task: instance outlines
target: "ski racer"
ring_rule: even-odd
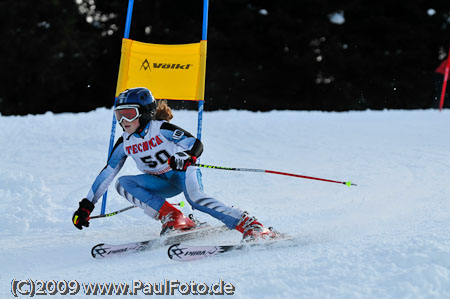
[[[237,208],[228,206],[216,199],[205,195],[201,181],[200,169],[194,165],[198,157],[202,154],[203,148],[201,141],[194,137],[187,131],[169,122],[172,117],[172,111],[163,100],[157,103],[148,89],[140,87],[125,90],[117,98],[115,109],[115,116],[124,131],[121,137],[117,140],[105,167],[98,175],[92,185],[87,196],[80,201],[78,210],[73,214],[72,221],[76,228],[81,229],[89,226],[90,215],[96,203],[105,192],[112,181],[124,164],[127,157],[131,155],[142,174],[122,176],[117,179],[115,187],[118,193],[133,204],[143,209],[144,213],[162,223],[161,235],[173,230],[190,230],[197,224],[166,200],[183,192],[186,199],[192,208],[208,214],[221,221],[230,229],[235,229],[242,233],[244,241],[254,240],[260,238],[276,238],[277,232],[265,227],[253,217]]]

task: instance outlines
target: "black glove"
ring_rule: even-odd
[[[79,207],[78,209],[73,215],[72,221],[75,226],[76,227],[81,230],[83,226],[88,227],[89,227],[89,221],[90,217],[89,217],[94,208],[94,204],[87,199],[85,198],[79,202]]]
[[[180,171],[186,171],[187,167],[195,163],[197,159],[195,156],[191,156],[185,152],[178,152],[173,155],[173,156],[169,158],[168,163],[173,170]]]

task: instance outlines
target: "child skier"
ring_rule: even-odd
[[[193,166],[203,150],[202,142],[186,131],[168,122],[172,117],[171,109],[164,102],[157,105],[150,91],[145,88],[134,88],[126,90],[120,94],[116,102],[115,115],[117,120],[124,130],[123,134],[117,141],[108,160],[106,167],[97,176],[87,196],[80,201],[78,210],[73,214],[72,222],[80,231],[83,226],[88,227],[90,216],[95,204],[107,189],[109,185],[122,167],[127,157],[130,156],[135,160],[137,167],[144,174],[119,177],[116,183],[116,189],[119,194],[135,205],[143,209],[145,214],[162,222],[162,228],[161,235],[171,230],[190,230],[197,224],[165,200],[182,192],[192,208],[206,213],[223,222],[228,228],[237,230],[243,234],[243,240],[247,241],[259,238],[274,238],[278,234],[270,229],[266,228],[253,217],[249,217],[246,213],[236,208],[227,206],[218,200],[204,194],[200,179],[200,171],[197,167]]]

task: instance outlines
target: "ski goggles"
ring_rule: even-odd
[[[123,120],[130,122],[131,122],[137,119],[137,118],[141,116],[139,112],[139,106],[135,105],[122,105],[124,106],[120,106],[115,109],[115,115],[117,120],[120,125]]]

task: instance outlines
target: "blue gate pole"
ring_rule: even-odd
[[[207,40],[208,19],[209,1],[210,0],[204,0],[203,15],[202,36],[202,40]],[[200,100],[198,103],[198,120],[197,137],[200,141],[201,139],[202,124],[203,116],[204,104],[204,100]]]
[[[129,38],[131,23],[134,0],[129,0],[128,5],[126,21],[125,29],[124,34],[124,38]],[[112,124],[108,154],[108,161],[111,154],[114,144],[115,135],[116,123],[115,113],[113,113]],[[106,205],[107,197],[107,190],[103,195],[101,210],[101,214],[105,214]],[[116,100],[115,98],[113,110],[115,107]]]

